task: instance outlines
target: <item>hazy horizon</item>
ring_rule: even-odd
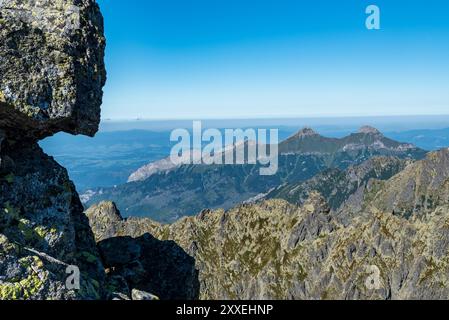
[[[156,131],[172,130],[176,128],[187,128],[191,127],[194,120],[200,120],[205,128],[232,128],[255,127],[296,127],[299,129],[306,126],[320,129],[328,127],[330,131],[335,131],[335,128],[342,128],[355,130],[361,126],[366,125],[370,125],[376,127],[382,131],[408,131],[418,129],[438,129],[449,128],[449,115],[410,115],[406,116],[344,117],[302,117],[280,118],[256,118],[212,119],[160,119],[156,120],[150,119],[123,119],[111,120],[103,119],[100,125],[100,132],[111,131],[143,130]]]
[[[446,16],[449,9],[449,2],[440,0],[422,2],[377,0],[374,4],[381,9],[381,30],[369,30],[365,27],[366,7],[372,3],[364,0],[299,2],[294,0],[246,2],[238,1],[214,2],[203,0],[188,2],[177,0],[167,2],[131,0],[125,6],[119,2],[98,0],[105,17],[107,42],[106,59],[108,76],[102,113],[104,118],[124,119],[137,118],[154,119],[255,118],[272,118],[326,116],[357,116],[419,114],[445,114],[449,108],[449,61],[449,21]]]

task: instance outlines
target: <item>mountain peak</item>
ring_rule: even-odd
[[[381,134],[381,132],[377,129],[371,126],[365,125],[367,126],[363,126],[359,129],[358,133],[369,134]]]
[[[305,127],[299,131],[296,135],[298,137],[303,137],[314,136],[318,135],[312,128],[308,127]]]

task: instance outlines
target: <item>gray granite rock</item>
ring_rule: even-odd
[[[103,33],[103,19],[95,0],[0,0],[0,128],[15,139],[40,139],[60,131],[76,134],[93,135],[97,131],[100,119],[100,107],[102,100],[102,88],[105,84],[106,76],[104,60],[105,39]]]
[[[65,169],[44,153],[36,141],[61,131],[76,134],[94,135],[98,128],[103,86],[105,82],[103,20],[95,0],[0,0],[0,299],[100,299],[107,296],[105,271],[98,254],[95,240],[77,193]]]

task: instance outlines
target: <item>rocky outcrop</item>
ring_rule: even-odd
[[[99,299],[102,295],[100,284],[104,279],[104,270],[100,262],[92,233],[75,189],[65,169],[60,166],[51,158],[44,154],[37,144],[25,142],[13,142],[7,139],[3,141],[0,153],[0,234],[2,251],[0,249],[0,299]],[[76,266],[82,273],[80,284],[81,290],[66,290],[67,270],[68,265]]]
[[[195,260],[173,241],[161,241],[155,238],[147,232],[141,232],[140,219],[133,219],[123,220],[115,205],[109,202],[104,202],[90,208],[86,213],[89,218],[92,229],[95,234],[101,256],[107,271],[110,283],[117,283],[117,279],[121,279],[121,286],[111,285],[110,289],[115,295],[120,294],[124,296],[134,296],[134,292],[138,291],[151,292],[161,299],[190,300],[197,299],[199,295],[199,289],[198,272],[195,267]]]
[[[34,1],[2,0],[0,4],[0,299],[98,299],[106,297],[104,268],[99,257],[94,238],[76,191],[65,169],[44,153],[37,144],[38,140],[60,131],[93,135],[98,127],[103,84],[105,83],[103,21],[97,5],[94,0]]]
[[[0,8],[0,126],[10,137],[19,138],[40,139],[60,131],[76,134],[92,135],[97,131],[100,118],[100,107],[102,99],[102,88],[106,79],[106,74],[103,60],[105,44],[103,33],[103,20],[98,7],[94,0],[65,0],[61,1],[49,0],[1,0]]]

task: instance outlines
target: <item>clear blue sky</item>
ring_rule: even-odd
[[[311,1],[289,0],[133,0],[125,1],[98,0],[104,14],[108,44],[107,51],[108,82],[105,91],[103,117],[115,119],[135,118],[160,119],[250,118],[265,117],[430,114],[449,114],[449,1],[445,0],[319,0]],[[377,4],[381,10],[381,31],[370,31],[365,28],[365,8],[370,4]]]

